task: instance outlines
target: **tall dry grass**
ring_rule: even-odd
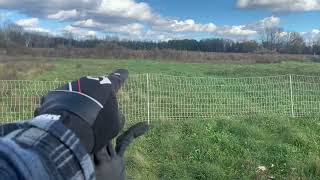
[[[35,57],[55,57],[78,58],[97,58],[101,59],[105,58],[114,59],[146,59],[169,60],[174,60],[186,62],[198,62],[215,63],[228,62],[251,63],[278,63],[282,61],[312,61],[319,60],[320,63],[320,57],[316,57],[311,55],[291,54],[263,53],[224,53],[206,52],[184,51],[168,50],[164,49],[142,50],[134,50],[128,49],[121,47],[115,46],[110,47],[90,48],[34,48],[10,49],[6,51],[6,54],[10,56],[15,56],[19,55]]]
[[[0,56],[0,80],[8,80],[25,79],[29,79],[33,77],[33,75],[40,74],[45,72],[54,68],[54,64],[48,59],[19,56]]]

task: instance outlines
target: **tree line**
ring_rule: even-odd
[[[297,32],[285,32],[282,28],[276,27],[266,28],[259,33],[257,40],[234,41],[232,40],[220,38],[216,38],[197,40],[192,39],[176,40],[172,40],[164,42],[154,42],[132,41],[122,41],[118,42],[123,46],[131,49],[142,50],[147,50],[156,48],[163,49],[185,50],[188,51],[215,52],[219,52],[250,53],[275,53],[298,54],[313,54],[320,55],[320,35],[316,38],[311,40],[311,42],[307,42],[305,38],[301,34]]]
[[[83,38],[76,37],[76,35],[69,32],[59,36],[53,36],[47,33],[33,32],[25,31],[22,27],[10,22],[0,24],[0,48],[19,48],[23,47],[28,48],[71,48],[97,48],[110,47],[110,45],[114,45],[136,50],[168,49],[188,51],[211,52],[218,52],[249,53],[275,53],[298,54],[313,54],[320,55],[320,36],[308,42],[306,40],[299,32],[286,32],[280,27],[266,28],[260,32],[256,40],[234,41],[234,40],[219,38],[214,38],[198,40],[189,39],[162,41],[157,42],[153,41],[120,40],[116,38],[106,36],[106,37],[102,39],[94,36]]]

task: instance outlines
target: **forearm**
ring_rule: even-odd
[[[63,126],[61,122],[57,121],[57,116],[51,116],[41,115],[30,121],[26,122],[24,127],[14,131],[4,137],[0,141],[0,156],[2,163],[0,160],[1,166],[5,161],[4,167],[7,167],[9,173],[13,168],[14,172],[25,179],[95,179],[94,171],[90,156],[87,153],[75,134],[65,127]],[[6,172],[2,172],[4,175]]]

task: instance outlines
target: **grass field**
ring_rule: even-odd
[[[100,75],[104,73],[109,72],[116,68],[128,68],[131,74],[139,74],[143,73],[162,74],[183,76],[208,77],[206,76],[219,77],[253,77],[260,76],[281,75],[288,74],[313,75],[318,76],[319,74],[320,63],[285,62],[272,64],[208,64],[186,63],[165,62],[157,61],[129,60],[100,60],[80,59],[82,60],[74,59],[59,59],[56,61],[51,61],[55,64],[55,68],[53,71],[49,71],[40,76],[36,77],[37,80],[58,80],[73,79],[80,76],[89,74],[96,75]]]
[[[315,117],[309,118],[290,118],[271,114],[269,115],[258,115],[243,117],[232,116],[203,119],[195,117],[186,121],[166,121],[153,123],[150,132],[144,137],[138,140],[129,148],[127,159],[127,172],[129,179],[148,179],[152,180],[161,179],[320,179],[320,118]],[[36,66],[30,66],[31,72],[26,71],[17,73],[10,71],[20,79],[49,80],[68,80],[87,75],[100,75],[111,71],[116,68],[128,68],[131,74],[139,74],[143,73],[162,74],[185,76],[220,77],[248,77],[295,74],[319,76],[320,64],[313,63],[287,62],[276,64],[188,64],[152,61],[128,60],[121,60],[58,59],[46,63],[45,67],[51,67],[44,71],[38,71]],[[262,171],[257,168],[263,166],[267,169]]]

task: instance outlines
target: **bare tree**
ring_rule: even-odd
[[[63,37],[67,39],[68,41],[67,47],[71,47],[72,45],[72,41],[73,41],[75,37],[73,33],[69,31],[64,33],[63,32]]]
[[[269,50],[273,51],[277,51],[279,47],[279,45],[281,41],[281,34],[283,31],[283,29],[278,27],[269,27],[271,28],[266,28],[262,31],[260,32],[260,36],[263,47]]]
[[[296,32],[291,32],[290,39],[290,48],[289,52],[292,53],[298,54],[303,53],[305,46],[306,46],[305,43],[304,39],[300,33]]]
[[[21,46],[23,43],[24,45],[24,38],[23,33],[24,35],[24,29],[20,26],[16,25],[16,24],[9,21],[8,21],[3,24],[4,39],[7,47],[12,46],[16,46],[14,47]]]
[[[320,35],[316,36],[314,40],[313,39],[312,50],[314,55],[320,55]]]
[[[25,47],[28,47],[26,48],[30,47],[30,45],[32,41],[32,34],[28,33],[25,33],[24,35],[25,43]]]
[[[6,40],[5,33],[2,27],[0,29],[0,48],[2,48],[6,47],[6,43],[5,40]]]

